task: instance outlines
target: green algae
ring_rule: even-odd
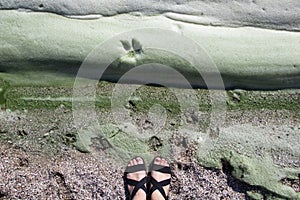
[[[225,162],[229,164],[232,170],[230,173],[236,178],[252,186],[256,186],[266,197],[274,196],[275,199],[285,198],[292,199],[299,199],[299,194],[295,192],[292,188],[281,183],[282,179],[289,177],[293,179],[299,179],[300,169],[298,168],[280,167],[275,164],[273,159],[269,156],[270,149],[276,148],[276,142],[270,140],[268,141],[263,134],[252,128],[252,131],[248,133],[240,131],[230,132],[232,131],[220,133],[221,134],[220,138],[209,140],[204,143],[199,145],[197,156],[198,161],[203,165],[210,168],[216,168],[220,169],[224,168],[223,163]],[[288,149],[287,151],[295,152],[295,160],[299,155],[299,153],[297,149],[292,150]],[[264,150],[260,156],[260,153],[255,151],[255,149],[259,149],[260,145]],[[285,141],[286,142],[281,141],[280,146],[289,146],[289,142]],[[255,135],[249,137],[250,134]],[[239,128],[235,129],[239,131]],[[243,139],[244,137],[249,139]]]
[[[294,191],[291,187],[283,185],[281,182],[282,179],[289,176],[293,176],[293,178],[298,179],[298,173],[300,173],[300,169],[297,170],[285,168],[283,169],[275,166],[270,158],[261,159],[244,156],[228,149],[224,148],[207,154],[205,158],[201,157],[202,156],[198,157],[198,161],[203,165],[210,168],[215,168],[222,169],[222,162],[228,162],[232,169],[232,175],[236,178],[252,186],[256,186],[259,191],[263,193],[265,197],[270,197],[274,196],[276,200],[277,199],[299,199],[299,194]],[[261,194],[259,193],[253,196],[261,196]]]
[[[217,66],[223,78],[226,88],[237,88],[260,89],[267,88],[271,89],[299,87],[299,70],[300,62],[298,54],[299,50],[298,41],[299,33],[251,28],[238,28],[210,27],[178,22],[173,21],[162,16],[140,17],[123,15],[114,17],[106,17],[95,20],[74,20],[48,13],[31,13],[1,10],[0,14],[1,18],[0,53],[0,72],[21,74],[25,72],[42,70],[48,72],[57,72],[67,75],[75,75],[81,63],[94,48],[114,35],[132,29],[152,27],[168,30],[172,30],[180,24],[179,34],[182,34],[198,43],[208,54]],[[190,66],[186,63],[177,61],[159,51],[154,52],[147,57],[164,61],[169,66],[178,65],[182,71],[189,72]],[[121,41],[119,46],[113,48],[122,48]],[[183,49],[179,51],[185,52],[189,50]],[[127,21],[121,18],[127,16]],[[133,56],[131,52],[128,58]],[[190,74],[192,80],[194,74]],[[196,52],[190,52],[192,55]]]
[[[0,85],[3,89],[1,93],[1,102],[4,102],[4,95],[5,93],[6,108],[13,110],[24,109],[47,108],[52,109],[57,107],[62,104],[69,108],[72,108],[72,103],[73,93],[72,87],[66,86],[59,84],[52,86],[37,85],[31,86],[23,86],[11,84],[8,88],[8,82],[4,81]],[[261,109],[276,110],[300,110],[300,90],[294,90],[264,91],[229,90],[227,93],[227,110],[257,110]],[[176,117],[176,115],[180,114],[180,106],[178,100],[170,88],[145,86],[141,86],[134,95],[140,96],[140,99],[135,99],[131,100],[133,104],[130,109],[134,112],[143,113],[147,112],[153,105],[158,104],[162,105],[172,117]],[[113,83],[105,82],[99,82],[96,93],[96,98],[91,100],[94,101],[97,108],[104,108],[109,110],[111,107],[111,97],[113,88],[117,85]],[[199,110],[205,112],[211,111],[211,101],[207,90],[198,89],[195,90],[199,103]]]
[[[1,59],[0,72],[0,77],[11,84],[0,92],[0,104],[6,103],[6,108],[14,110],[43,108],[50,109],[57,109],[62,103],[67,109],[72,109],[72,88],[76,74],[81,62],[90,51],[98,44],[109,38],[116,33],[132,28],[156,25],[163,28],[171,28],[164,19],[158,17],[153,21],[149,19],[139,19],[131,21],[134,25],[122,24],[117,20],[110,18],[92,21],[72,20],[50,14],[36,14],[30,15],[13,11],[1,11],[1,22],[2,28],[0,54]],[[183,24],[185,34],[200,43],[208,52],[221,71],[224,81],[245,88],[253,87],[260,88],[266,85],[274,89],[292,86],[298,86],[299,63],[298,46],[294,45],[298,39],[298,33],[278,32],[264,30],[242,29],[229,29],[202,27],[199,30],[196,26]],[[199,163],[207,167],[222,168],[222,160],[228,161],[233,168],[232,173],[236,178],[267,192],[264,197],[268,199],[299,199],[299,194],[295,193],[291,188],[280,183],[281,179],[288,177],[297,179],[298,169],[280,168],[275,165],[268,154],[256,158],[255,144],[261,144],[261,140],[266,142],[267,151],[271,149],[272,145],[279,149],[279,144],[272,141],[262,140],[261,135],[255,134],[251,137],[245,133],[240,132],[232,135],[227,134],[209,142],[200,144],[197,156]],[[76,135],[75,147],[82,152],[96,153],[100,151],[109,151],[113,157],[117,157],[125,161],[135,155],[141,155],[149,159],[152,154],[159,153],[166,156],[170,156],[171,148],[167,143],[170,133],[160,133],[159,138],[164,138],[162,147],[154,148],[151,139],[154,135],[141,136],[132,128],[121,127],[114,124],[107,124]],[[269,110],[282,110],[299,111],[300,94],[299,90],[264,91],[254,91],[234,90],[228,92],[227,107],[228,111]],[[159,104],[166,108],[169,117],[174,118],[180,114],[180,107],[175,96],[165,88],[145,87],[140,89],[141,100],[132,100],[133,106],[129,109],[134,113],[147,113],[152,105]],[[145,51],[142,58],[138,57],[136,53],[132,51],[125,56],[119,59],[114,63],[115,67],[129,69],[134,66],[159,60],[163,64],[170,65],[193,79],[193,71],[191,65],[184,60],[164,51]],[[100,93],[95,102],[97,108],[111,109],[111,89],[116,85],[100,82]],[[207,90],[196,90],[199,98],[199,111],[210,112],[211,108]],[[45,137],[44,143],[64,143],[65,139]],[[298,155],[299,150],[286,148],[286,141],[280,144],[285,150],[291,150],[292,154]],[[107,30],[100,35],[98,30]],[[35,145],[36,141],[32,140],[30,144]],[[208,128],[201,122],[205,130]],[[102,88],[108,91],[102,93]],[[15,141],[21,140],[18,136]],[[36,28],[33,33],[32,26]]]
[[[294,155],[293,159],[299,155],[296,142],[291,139],[281,140],[275,136],[267,136],[273,131],[266,128],[262,129],[242,124],[230,129],[222,130],[212,138],[208,132],[207,127],[202,129],[203,133],[194,133],[204,138],[203,142],[198,142],[198,147],[197,158],[200,164],[207,167],[222,169],[222,160],[228,162],[233,168],[232,173],[234,177],[250,185],[257,186],[261,194],[267,199],[296,199],[300,196],[289,187],[282,184],[281,180],[285,178],[291,178],[297,180],[300,172],[298,168],[278,167],[269,156],[272,149],[280,149],[284,150],[280,154],[287,152]],[[94,127],[84,132],[74,134],[76,139],[68,142],[72,144],[81,152],[87,152],[95,154],[104,151],[114,158],[119,158],[124,162],[136,155],[142,155],[146,160],[150,160],[156,154],[164,155],[166,157],[172,157],[172,147],[168,142],[172,131],[165,131],[158,134],[154,134],[142,135],[133,127],[127,124],[118,125],[114,124],[107,124]],[[228,111],[246,111],[267,109],[274,110],[286,109],[294,112],[299,110],[299,105],[295,102],[299,102],[299,90],[263,91],[253,91],[236,90],[232,91],[228,91],[227,107]],[[72,98],[72,89],[68,87],[42,87],[40,86],[30,87],[11,86],[7,89],[6,96],[7,105],[9,109],[37,109],[35,108],[51,109],[58,108],[61,104],[65,105],[66,109],[71,109],[71,101],[59,101],[51,103],[50,99],[58,99],[62,97]],[[168,118],[175,118],[175,121],[180,121],[180,107],[175,96],[169,88],[146,86],[142,86],[132,95],[140,98],[132,98],[132,107],[127,108],[135,115],[144,114],[148,112],[152,105],[159,104],[167,108]],[[97,88],[98,99],[102,98],[103,102],[99,101],[97,107],[105,110],[109,110],[111,105],[110,102],[111,90],[115,87],[115,83],[104,82],[100,82]],[[208,91],[198,89],[196,93],[200,104],[199,111],[210,113],[210,101],[208,97]],[[58,144],[67,142],[65,138],[55,138],[47,137],[43,141],[50,146],[53,142]],[[288,127],[282,131],[289,134],[294,133],[298,130]],[[24,99],[24,97],[31,97],[44,99],[43,101],[29,100]],[[161,144],[153,143],[152,138],[157,136]],[[23,138],[16,137],[12,140],[17,141]],[[199,123],[199,127],[205,123],[205,121]],[[11,140],[8,138],[2,138],[2,134],[1,140]],[[261,152],[259,148],[264,147]],[[182,125],[177,124],[177,128]],[[251,135],[248,131],[251,130]]]
[[[227,104],[230,110],[247,110],[258,109],[281,110],[295,110],[293,109],[300,110],[300,90],[288,90],[266,91],[256,91],[236,90],[232,90],[227,92],[228,95]]]
[[[288,177],[294,179],[298,179],[298,174],[300,173],[300,169],[283,167],[279,167],[274,164],[272,159],[267,154],[262,157],[258,157],[255,154],[247,155],[247,151],[239,154],[235,148],[229,148],[225,143],[225,146],[218,146],[216,142],[212,141],[212,148],[206,148],[211,145],[206,141],[203,145],[198,146],[197,158],[200,164],[207,167],[222,169],[222,162],[228,162],[232,168],[231,172],[234,177],[249,185],[256,187],[259,192],[261,192],[266,199],[298,199],[299,195],[290,187],[282,184],[281,180]],[[85,152],[89,152],[97,155],[98,152],[104,151],[114,158],[125,162],[132,157],[139,155],[144,157],[148,160],[156,154],[162,155],[169,158],[173,155],[171,146],[163,142],[160,149],[155,149],[151,153],[151,146],[149,143],[149,139],[153,138],[153,135],[143,135],[141,136],[135,128],[128,124],[117,125],[107,124],[99,127],[95,127],[87,132],[80,133],[81,143],[77,143],[79,149],[80,148],[85,147]],[[159,138],[166,142],[172,133],[164,132],[154,136]],[[220,144],[224,144],[222,141]]]
[[[6,106],[6,102],[7,96],[6,96],[8,88],[9,88],[9,83],[5,81],[0,79],[0,108],[3,107],[4,107]]]
[[[248,190],[247,195],[254,200],[260,200],[264,198],[265,197],[261,194],[256,192],[249,191]]]
[[[86,152],[94,154],[95,156],[99,153],[104,152],[115,159],[124,164],[130,159],[135,156],[142,156],[146,160],[150,161],[154,156],[153,151],[151,154],[151,146],[149,142],[154,135],[142,136],[140,135],[135,127],[130,124],[106,124],[103,125],[91,127],[87,130],[80,132],[77,136],[77,141],[73,144],[77,149],[82,152]],[[159,150],[156,150],[156,153],[163,156],[170,156],[170,147],[168,144],[164,144]],[[164,138],[165,136],[159,135],[160,138]]]

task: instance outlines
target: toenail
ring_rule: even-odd
[[[143,160],[139,157],[137,157],[136,159],[137,161],[141,161]]]

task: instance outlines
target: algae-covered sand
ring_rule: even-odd
[[[154,30],[152,36],[145,38],[140,35],[137,39],[146,50],[150,44],[159,44],[168,39],[165,43],[173,47],[174,51],[181,52],[187,55],[198,56],[194,50],[187,50],[193,46],[187,46],[182,49],[175,46],[181,44],[178,39],[189,38],[191,44],[196,43],[208,54],[216,65],[223,78],[225,87],[230,88],[267,89],[299,88],[300,59],[299,36],[298,32],[283,31],[246,27],[236,28],[204,26],[192,23],[173,20],[162,15],[152,16],[138,16],[126,14],[112,17],[105,17],[93,20],[70,19],[62,16],[49,13],[40,13],[11,10],[1,10],[0,15],[1,20],[0,51],[0,72],[12,72],[21,71],[25,76],[32,71],[58,72],[75,75],[82,62],[93,50],[112,38],[119,38],[122,33],[138,29],[156,28],[156,34]],[[139,64],[144,64],[145,61],[163,60],[165,65],[178,67],[183,72],[189,71],[190,65],[169,55],[161,55],[161,51],[143,51],[144,59],[136,58]],[[109,47],[109,51],[124,53],[121,41],[122,37],[119,42],[113,42]],[[159,39],[155,37],[160,31],[166,30],[164,37]],[[127,70],[116,68],[112,72],[123,73]],[[205,87],[205,83],[196,83],[199,87]],[[125,64],[130,65],[129,60],[123,60]],[[176,33],[182,37],[173,37]],[[127,38],[131,35],[122,34]],[[189,75],[193,83],[193,76]],[[109,77],[105,79],[111,80],[113,78]],[[160,75],[153,73],[154,76]]]
[[[170,199],[300,199],[300,64],[299,3],[293,0],[286,4],[266,0],[225,2],[217,1],[161,1],[158,7],[149,0],[137,5],[134,1],[128,1],[125,7],[118,1],[103,1],[101,6],[94,1],[87,6],[78,0],[73,3],[0,0],[0,159],[0,199],[123,199],[124,195],[122,179],[122,173],[129,159],[137,155],[143,156],[148,164],[155,155],[162,155],[169,160],[173,169]],[[102,64],[113,57],[100,82],[98,62]],[[210,84],[206,85],[206,76],[215,78]],[[122,84],[115,82],[125,80]]]
[[[25,171],[38,170],[34,168],[36,156],[41,157],[41,169],[53,171],[54,175],[43,180],[53,182],[53,177],[63,176],[65,186],[69,191],[67,196],[61,191],[61,197],[71,196],[76,199],[93,194],[97,196],[102,192],[96,191],[91,192],[91,188],[82,189],[82,196],[76,193],[78,186],[74,179],[85,185],[87,180],[80,178],[79,174],[71,175],[73,166],[81,166],[86,173],[91,172],[96,174],[94,167],[107,166],[101,160],[105,159],[111,163],[109,173],[113,173],[113,169],[117,170],[114,175],[104,175],[92,184],[98,185],[106,195],[110,187],[101,179],[110,177],[121,178],[121,173],[128,159],[136,155],[142,155],[149,163],[154,155],[162,155],[169,158],[175,172],[173,187],[171,194],[173,199],[200,197],[213,198],[230,198],[261,197],[280,199],[297,199],[299,191],[299,123],[299,90],[265,91],[253,91],[235,90],[226,92],[226,118],[223,126],[216,131],[209,129],[211,106],[208,91],[200,89],[195,91],[199,101],[199,112],[197,117],[192,111],[181,114],[180,105],[171,89],[149,86],[141,86],[124,105],[124,109],[130,113],[130,120],[124,121],[117,121],[123,117],[112,118],[111,99],[112,91],[116,84],[105,82],[100,82],[97,87],[97,94],[95,102],[98,125],[90,126],[88,122],[83,122],[81,131],[78,126],[73,120],[72,99],[72,87],[60,86],[51,87],[47,86],[15,86],[6,88],[6,110],[1,110],[1,141],[5,148],[5,152],[13,152],[18,151],[13,159],[30,159],[27,164],[18,168],[20,175]],[[21,188],[17,189],[23,194],[16,195],[13,191],[14,184],[4,181],[1,186],[4,198],[18,198],[33,197],[29,185],[26,190]],[[63,162],[67,162],[70,167],[68,171],[47,163],[50,159],[55,159],[55,165],[61,166]],[[123,195],[122,190],[119,186],[115,184],[115,192],[111,191],[110,198]],[[187,192],[185,187],[189,186],[180,181],[185,181],[191,185],[195,185],[194,192]],[[83,167],[78,158],[84,156],[90,168]],[[190,175],[201,172],[194,181],[190,180]],[[66,190],[58,186],[51,189],[51,192]],[[210,174],[214,169],[218,169],[222,175]],[[13,170],[12,165],[5,163],[6,169]],[[73,157],[67,161],[60,161],[58,157],[64,160],[69,156]],[[209,182],[210,177],[221,183]],[[209,168],[205,169],[199,169],[199,164]],[[83,110],[89,114],[94,110]],[[41,192],[40,198],[47,194]],[[128,88],[132,85],[121,85]],[[35,185],[34,181],[26,180]],[[121,111],[120,115],[127,115]],[[43,190],[40,186],[36,190]],[[68,189],[72,186],[77,189]],[[9,176],[4,173],[5,178]]]

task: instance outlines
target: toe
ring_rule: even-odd
[[[151,172],[151,177],[157,181],[159,182],[170,179],[171,177],[171,175],[170,174],[161,172],[155,170]],[[161,167],[161,168],[165,167],[169,167],[169,164],[167,160],[163,158],[159,157],[156,157],[154,160],[154,164],[162,166]],[[161,193],[157,190],[158,191],[154,191],[151,195],[151,199],[164,199]],[[165,192],[167,196],[168,195],[170,186],[170,184],[169,184],[165,186],[162,186],[162,188]],[[152,187],[154,186],[149,186]]]
[[[129,166],[133,166],[134,164],[133,165],[133,160],[130,160],[128,167]]]
[[[143,161],[141,157],[138,157],[136,158],[137,164],[143,164]]]
[[[164,166],[168,166],[168,164],[167,160],[163,159],[162,163],[163,165]]]
[[[156,157],[154,161],[155,164],[160,164],[161,162],[161,158],[160,157]]]
[[[137,165],[138,163],[138,162],[137,158],[134,158],[133,161],[133,165]]]
[[[164,166],[165,164],[165,159],[161,158],[160,163],[160,165]]]

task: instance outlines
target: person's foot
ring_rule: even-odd
[[[146,191],[144,191],[143,188],[136,188],[138,189],[135,195],[133,197],[132,194],[134,192],[136,185],[131,184],[129,184],[133,182],[131,180],[138,182],[143,181],[141,182],[145,182],[144,184],[145,188],[144,189],[146,189],[146,174],[147,176],[146,169],[142,167],[145,165],[143,160],[141,157],[137,157],[129,161],[126,170],[126,176],[128,184],[128,189],[129,193],[132,198],[132,200],[146,200]]]
[[[164,159],[159,157],[156,157],[153,162],[154,166],[151,172],[151,179],[154,179],[155,184],[159,187],[160,184],[165,194],[167,197],[169,192],[170,186],[171,173],[168,162]],[[165,198],[160,190],[158,188],[156,189],[155,189],[151,195],[151,200],[164,200]],[[151,189],[153,186],[151,181],[150,190],[151,192]],[[158,167],[161,166],[160,168]]]

